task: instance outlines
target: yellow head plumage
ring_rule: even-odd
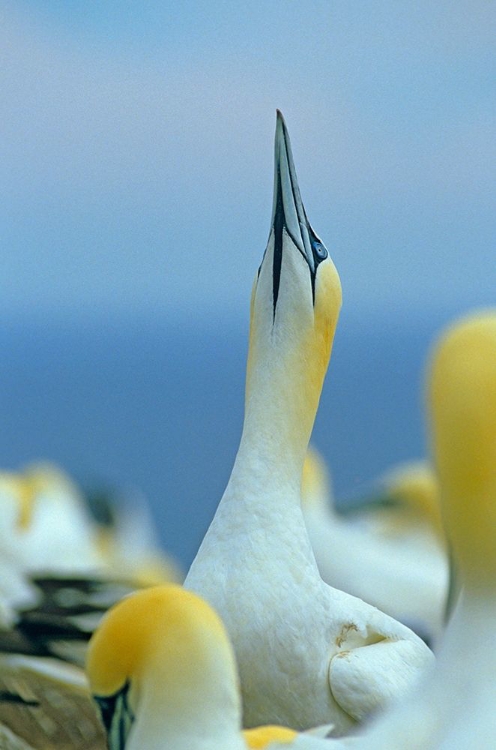
[[[432,432],[432,449],[441,487],[442,511],[448,535],[453,545],[462,578],[474,580],[480,585],[494,585],[496,573],[496,311],[488,311],[465,318],[448,329],[434,348],[429,376],[428,391]]]
[[[159,673],[165,684],[170,679],[178,690],[182,681],[186,689],[193,669],[192,681],[216,658],[223,659],[234,676],[235,668],[231,648],[222,622],[210,606],[199,597],[179,586],[178,585],[156,586],[130,595],[111,608],[90,641],[87,659],[87,671],[93,695],[106,696],[115,694],[128,682],[135,680],[139,682],[151,671]]]

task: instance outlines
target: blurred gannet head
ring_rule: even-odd
[[[406,462],[395,467],[385,474],[382,480],[388,500],[396,503],[420,518],[428,520],[432,527],[440,537],[444,539],[444,531],[442,523],[439,499],[439,491],[437,477],[430,463],[424,460]]]
[[[101,563],[101,557],[96,545],[96,530],[86,509],[82,494],[66,473],[57,466],[47,461],[28,465],[21,473],[14,475],[15,483],[9,493],[4,492],[9,483],[0,479],[0,501],[2,508],[0,527],[0,539],[2,546],[17,562],[21,569],[31,573],[55,574],[66,574],[95,571]]]
[[[110,749],[125,748],[164,747],[192,747],[203,747],[198,738],[207,737],[217,740],[219,748],[244,747],[240,733],[241,711],[237,672],[232,649],[222,622],[210,606],[198,596],[176,585],[155,587],[135,593],[124,599],[109,611],[90,641],[87,660],[87,671],[93,695],[98,705],[108,733]]]
[[[293,427],[309,437],[329,360],[341,303],[341,288],[339,276],[326,248],[309,223],[300,195],[287,128],[280,112],[278,112],[275,139],[275,169],[272,219],[268,242],[252,291],[249,353],[247,371],[245,428],[250,409],[257,412],[256,404],[258,396],[262,405],[258,411],[267,412],[267,394],[274,394],[274,401],[278,406],[265,419],[277,433],[281,428],[277,413],[281,401],[285,402],[285,411],[289,410]],[[259,426],[261,422],[257,413],[256,421]],[[289,436],[281,435],[283,441]]]
[[[494,546],[494,530],[496,526],[496,311],[486,311],[466,318],[451,327],[439,341],[433,353],[428,394],[432,426],[432,452],[442,488],[442,512],[449,540],[452,544],[462,581],[470,583],[472,588],[493,586],[496,579],[496,550]]]

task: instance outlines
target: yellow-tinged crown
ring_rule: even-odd
[[[66,473],[53,463],[46,461],[42,461],[27,465],[21,474],[16,475],[18,478],[17,495],[19,506],[18,526],[20,530],[26,531],[31,527],[36,505],[36,501],[40,493],[53,491],[62,493],[61,497],[72,502],[78,493],[77,488]]]
[[[315,280],[315,301],[312,297],[310,274],[302,259],[298,257],[298,267],[293,272],[295,276],[302,276],[302,281],[292,283],[284,278],[288,288],[282,287],[279,305],[279,317],[275,324],[272,319],[272,310],[266,297],[258,309],[257,294],[261,274],[255,278],[251,296],[250,315],[249,352],[247,368],[247,391],[249,391],[254,358],[263,342],[258,339],[270,340],[272,345],[279,345],[280,349],[279,355],[285,366],[289,366],[297,361],[305,364],[307,378],[314,383],[320,392],[329,361],[342,302],[342,292],[340,278],[332,259],[328,256],[318,267]]]
[[[429,401],[432,425],[432,444],[435,463],[440,482],[443,517],[463,576],[476,578],[478,582],[493,581],[496,574],[496,309],[470,316],[453,325],[438,342],[433,352],[429,383]]]
[[[114,695],[129,681],[143,679],[153,671],[159,673],[166,694],[168,680],[179,686],[194,671],[194,678],[209,668],[209,664],[216,659],[226,661],[230,670],[235,673],[234,661],[224,626],[214,610],[201,598],[179,586],[171,585],[150,588],[130,595],[109,610],[90,641],[87,658],[87,672],[93,694],[102,697]]]
[[[269,743],[286,743],[291,741],[297,736],[297,732],[289,728],[275,725],[267,725],[248,730],[244,730],[243,734],[246,742],[250,750],[261,750],[266,747]]]

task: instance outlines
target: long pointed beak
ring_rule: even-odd
[[[295,246],[307,263],[310,271],[313,296],[315,292],[315,276],[318,264],[328,256],[327,250],[310,225],[302,202],[296,174],[288,131],[282,113],[277,109],[277,118],[275,138],[275,164],[273,205],[271,230],[269,237],[273,235],[274,241],[273,284],[273,300],[274,316],[278,297],[282,263],[283,247],[289,242]]]
[[[275,138],[275,161],[274,192],[272,218],[272,226],[274,230],[284,227],[296,246],[306,259],[311,271],[315,271],[315,261],[311,246],[309,233],[310,227],[302,201],[296,174],[289,135],[282,113],[277,109],[277,118]]]

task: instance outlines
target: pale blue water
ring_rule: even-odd
[[[139,486],[151,501],[164,545],[186,566],[193,556],[225,486],[238,445],[242,422],[247,321],[170,325],[165,321],[144,320],[131,323],[12,323],[4,325],[0,331],[2,358],[0,373],[2,420],[0,444],[1,464],[12,469],[41,456],[57,461],[80,480]],[[356,495],[369,480],[396,461],[425,454],[421,390],[423,367],[427,349],[442,316],[410,321],[391,315],[386,324],[377,319],[369,324],[342,318],[314,432],[314,441],[332,464],[336,493],[340,499]]]

